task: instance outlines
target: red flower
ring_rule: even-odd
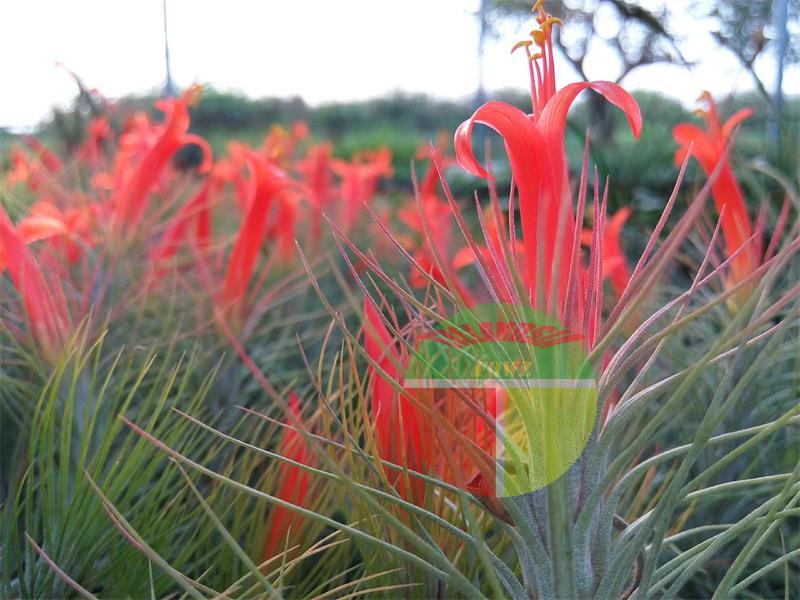
[[[682,163],[690,149],[692,153],[709,177],[720,164],[720,170],[712,186],[712,193],[717,210],[720,214],[724,205],[725,211],[722,218],[721,227],[728,256],[732,255],[753,235],[753,231],[745,202],[734,173],[725,154],[731,134],[741,122],[752,114],[752,109],[742,109],[730,117],[724,124],[720,125],[716,104],[707,91],[701,97],[707,104],[707,110],[700,111],[706,123],[706,131],[690,123],[679,124],[673,130],[673,137],[679,145],[675,158],[678,165]],[[749,275],[759,262],[757,247],[751,242],[732,262],[732,284],[737,283]]]
[[[339,191],[342,203],[338,216],[338,224],[344,231],[348,231],[355,223],[365,203],[369,203],[374,197],[379,180],[383,177],[390,177],[393,171],[391,165],[392,155],[389,149],[384,148],[373,151],[366,151],[356,154],[351,161],[335,160],[331,162],[331,169],[342,179]]]
[[[303,122],[294,122],[289,132],[279,125],[273,125],[263,142],[261,152],[266,159],[284,168],[288,168],[293,157],[297,146],[301,141],[307,137],[309,133],[307,124]]]
[[[283,552],[287,545],[287,539],[298,539],[303,525],[303,517],[295,512],[280,506],[273,506],[268,517],[267,533],[263,553],[263,559],[267,560]],[[310,478],[308,472],[296,466],[286,463],[281,463],[277,478],[278,486],[274,494],[277,498],[301,507],[307,507],[309,503]],[[307,466],[314,466],[315,458],[301,433],[294,429],[285,429],[277,452],[286,458]],[[296,393],[292,393],[289,402],[290,409],[299,424],[304,427],[303,420]]]
[[[311,216],[310,232],[312,243],[316,244],[321,236],[321,215],[333,202],[336,194],[331,167],[331,159],[332,149],[330,144],[323,144],[309,148],[304,159],[298,162],[297,168],[301,175],[303,181],[312,194],[310,198],[314,209]]]
[[[396,390],[391,381],[399,382],[399,370],[404,363],[401,354],[387,329],[377,308],[370,299],[366,299],[364,306],[365,316],[364,331],[366,352],[386,375],[382,375],[371,363],[368,369],[371,378],[370,399],[379,457],[395,464],[403,465],[414,471],[425,472],[431,463],[431,450],[430,435],[425,418],[420,409]],[[424,481],[409,476],[410,490],[403,472],[387,469],[386,474],[401,496],[420,505],[424,499]]]
[[[146,117],[140,116],[135,119],[132,126],[120,139],[120,149],[115,166],[112,201],[116,228],[127,231],[133,230],[139,223],[149,203],[149,195],[160,175],[172,157],[182,146],[190,143],[199,145],[204,149],[205,158],[199,170],[203,173],[211,168],[211,152],[207,141],[188,133],[190,121],[188,107],[196,98],[200,88],[191,88],[180,98],[161,100],[156,106],[165,113],[165,123],[158,127],[151,127]]]
[[[76,152],[79,159],[86,162],[96,168],[102,155],[103,149],[103,144],[111,137],[111,129],[108,121],[104,116],[93,119],[89,127],[87,138]]]
[[[230,257],[220,298],[225,305],[234,302],[241,302],[244,298],[266,235],[266,220],[273,202],[290,186],[291,182],[282,170],[254,151],[242,148],[253,175],[254,185],[246,208],[243,222],[241,226]]]
[[[150,251],[150,260],[157,274],[162,275],[161,265],[174,257],[180,245],[190,234],[192,225],[194,225],[194,240],[199,248],[207,248],[210,241],[211,231],[210,213],[211,209],[211,201],[210,194],[213,179],[209,178],[195,195],[179,209],[159,241]]]
[[[31,156],[19,147],[12,148],[10,152],[10,163],[11,167],[6,177],[7,183],[9,187],[19,183],[25,185],[32,191],[36,192],[41,190],[44,184],[60,175],[63,170],[63,166],[59,158],[32,136],[25,136],[24,141],[33,155]]]
[[[12,223],[4,210],[0,206],[0,265],[6,264],[12,281],[24,303],[32,336],[39,345],[46,357],[54,361],[70,336],[72,328],[63,291],[57,283],[46,277],[22,236]]]
[[[41,163],[47,171],[54,175],[60,173],[63,169],[63,165],[60,159],[37,139],[32,136],[25,136],[24,140],[26,145],[35,153],[36,157]]]
[[[604,229],[602,250],[603,254],[603,278],[609,278],[617,298],[621,298],[631,276],[631,272],[628,262],[621,245],[621,234],[623,226],[630,216],[632,211],[629,206],[625,206],[609,217],[606,221]],[[591,246],[593,235],[592,230],[584,230],[582,234],[582,244]]]
[[[520,42],[513,49],[524,47],[529,59],[531,83],[532,114],[527,114],[506,103],[490,102],[483,105],[457,130],[455,138],[456,157],[460,165],[475,176],[489,178],[489,174],[474,156],[472,149],[472,132],[475,124],[483,124],[495,130],[504,140],[515,184],[518,190],[525,262],[524,278],[533,307],[539,308],[539,285],[550,309],[551,290],[557,294],[559,308],[563,305],[567,292],[568,272],[575,260],[572,250],[575,224],[569,191],[564,142],[567,113],[578,94],[585,89],[593,89],[624,112],[636,138],[641,130],[641,113],[635,100],[617,84],[604,81],[574,83],[556,91],[552,42],[552,26],[561,22],[546,14],[537,2],[539,28],[531,33],[533,41]],[[531,55],[530,48],[538,46],[538,53]],[[539,273],[539,261],[545,272]],[[558,281],[553,280],[558,272]]]
[[[267,225],[266,238],[277,243],[276,249],[282,261],[287,262],[292,261],[294,257],[294,243],[297,231],[298,208],[303,194],[298,189],[291,189],[280,195],[277,201],[278,205]]]

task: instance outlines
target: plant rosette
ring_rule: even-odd
[[[597,382],[593,368],[587,361],[584,336],[565,328],[555,319],[527,307],[504,304],[488,304],[458,312],[418,338],[403,381],[404,390],[422,405],[430,408],[430,439],[434,467],[441,478],[482,496],[514,497],[540,490],[564,475],[585,451],[596,423],[597,409]]]

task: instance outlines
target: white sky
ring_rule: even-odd
[[[477,75],[476,43],[478,26],[473,15],[476,0],[167,0],[174,79],[180,87],[196,82],[241,92],[253,97],[299,95],[312,104],[328,101],[370,98],[395,91],[424,92],[442,98],[460,98],[474,92]],[[77,90],[70,78],[56,63],[62,62],[109,98],[159,89],[164,80],[164,69],[161,0],[5,0],[0,7],[0,127],[29,127],[45,117],[52,105],[67,106]],[[628,89],[646,88],[668,93],[690,105],[704,88],[718,95],[751,88],[750,79],[731,57],[716,49],[701,26],[687,18],[686,31],[694,30],[688,52],[703,61],[691,71],[671,66],[643,68],[626,79]],[[525,88],[528,79],[522,56],[509,56],[510,46],[530,28],[524,25],[506,24],[499,39],[491,41],[485,58],[487,88]],[[614,77],[614,61],[599,51],[588,66],[591,77],[600,79]],[[800,71],[794,68],[786,73],[786,91],[800,94]],[[561,85],[576,77],[565,63],[558,72]]]

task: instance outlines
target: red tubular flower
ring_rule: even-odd
[[[321,215],[331,204],[335,197],[336,192],[333,180],[333,173],[331,169],[331,161],[332,149],[329,143],[310,147],[307,152],[305,158],[298,162],[297,167],[303,181],[311,192],[311,200],[314,209],[311,216],[310,232],[312,243],[317,244],[321,236]]]
[[[32,136],[25,136],[24,141],[27,146],[33,151],[36,157],[41,163],[47,171],[54,175],[60,173],[63,169],[63,165],[61,161],[58,157],[36,138]]]
[[[390,177],[393,171],[391,165],[392,155],[389,149],[384,148],[379,150],[362,152],[355,155],[351,162],[337,160],[331,161],[331,169],[342,179],[339,192],[344,205],[339,212],[339,226],[346,232],[353,226],[362,210],[363,204],[371,201],[375,194],[379,180],[383,177]]]
[[[268,517],[267,533],[263,553],[263,560],[268,560],[283,552],[287,545],[287,539],[297,539],[303,523],[302,516],[286,508],[279,506],[273,506]],[[277,498],[301,507],[307,507],[309,503],[310,478],[308,472],[294,465],[282,463],[277,476],[278,485],[274,494]],[[285,429],[277,452],[286,458],[308,466],[315,465],[315,457],[301,433],[294,429]],[[289,401],[290,409],[299,424],[304,426],[297,395],[293,392]],[[289,548],[293,543],[289,542]]]
[[[734,173],[725,153],[731,135],[738,125],[753,113],[752,109],[742,109],[730,117],[724,124],[720,125],[716,104],[707,91],[700,97],[707,103],[707,110],[700,111],[706,123],[706,131],[690,123],[678,124],[673,130],[673,136],[679,147],[675,154],[676,163],[680,165],[690,150],[709,177],[720,164],[720,169],[716,179],[712,186],[712,194],[718,213],[725,205],[725,211],[722,218],[721,229],[725,242],[726,251],[729,257],[740,248],[753,234],[753,230],[744,199]],[[759,262],[757,247],[751,242],[732,262],[732,284],[737,283],[749,275]]]
[[[632,210],[629,206],[625,206],[609,217],[605,223],[602,248],[603,256],[603,278],[609,278],[617,298],[621,298],[631,276],[631,270],[621,245],[621,233],[625,223],[631,215]],[[593,234],[591,230],[583,230],[582,235],[582,244],[591,246]]]
[[[275,241],[277,245],[276,250],[283,261],[288,262],[294,258],[294,241],[296,236],[297,214],[298,208],[301,198],[301,193],[296,190],[289,190],[279,196],[277,209],[268,223],[266,233],[267,239]]]
[[[195,239],[200,247],[207,245],[210,234],[210,190],[213,182],[209,178],[203,185],[196,195],[183,205],[179,210],[157,244],[151,250],[149,254],[152,265],[158,275],[162,274],[160,267],[175,256],[180,244],[190,233],[193,223],[195,227]]]
[[[386,375],[382,375],[371,364],[368,369],[371,378],[370,399],[378,452],[381,458],[395,464],[403,465],[414,471],[425,472],[431,463],[431,445],[428,439],[429,433],[424,416],[418,407],[397,392],[391,381],[399,382],[399,370],[404,362],[375,305],[370,299],[366,299],[364,306],[365,316],[364,331],[366,352]],[[387,469],[386,474],[401,496],[420,505],[424,499],[424,482],[417,478],[409,477],[410,489],[402,472]]]
[[[93,119],[89,127],[87,138],[80,147],[77,152],[78,158],[96,168],[99,164],[100,159],[103,151],[103,145],[111,135],[111,129],[108,121],[104,116]]]
[[[31,243],[43,240],[53,249],[55,255],[62,256],[70,262],[76,262],[85,248],[91,246],[96,242],[91,228],[96,222],[101,207],[95,203],[90,203],[83,206],[70,207],[63,211],[55,204],[51,198],[47,197],[32,205],[27,214],[19,223],[17,227],[19,233],[27,243]]]
[[[54,361],[69,336],[72,329],[63,292],[57,283],[51,283],[44,274],[29,248],[25,240],[12,223],[4,210],[0,206],[0,264],[7,264],[10,277],[24,303],[32,336],[42,349],[44,355]]]
[[[435,167],[431,165],[419,189],[419,201],[414,199],[398,211],[398,217],[408,228],[415,238],[404,240],[406,249],[410,251],[415,259],[435,280],[444,285],[446,281],[440,269],[436,266],[432,251],[427,242],[425,227],[429,228],[431,240],[443,261],[452,253],[452,227],[454,220],[452,212],[447,202],[441,199],[436,192],[438,177]],[[414,287],[423,288],[429,283],[416,268],[412,268],[409,281]]]
[[[31,191],[38,192],[48,180],[59,176],[64,167],[58,157],[32,136],[25,136],[24,141],[33,155],[30,155],[18,147],[13,147],[9,154],[11,168],[6,176],[6,181],[10,187],[16,184],[26,185]]]
[[[567,272],[572,262],[572,241],[574,234],[574,216],[569,191],[564,142],[567,113],[578,94],[585,89],[593,89],[624,112],[636,138],[640,134],[642,120],[638,105],[626,91],[614,83],[604,81],[573,83],[556,92],[552,42],[552,26],[560,22],[545,13],[537,1],[539,28],[532,33],[533,41],[520,42],[513,49],[524,47],[530,63],[532,114],[527,114],[508,104],[500,102],[489,102],[478,108],[471,118],[460,126],[455,135],[456,158],[461,166],[476,177],[489,178],[489,174],[474,156],[472,149],[472,132],[475,124],[483,124],[495,130],[504,140],[515,184],[518,190],[525,262],[524,277],[532,304],[539,309],[539,285],[549,303],[552,287],[557,286],[558,307],[562,306],[567,293]],[[532,56],[530,48],[538,45],[539,52]],[[540,262],[545,273],[539,273]]]
[[[288,168],[292,160],[298,145],[301,141],[308,137],[309,131],[306,123],[299,121],[292,124],[292,128],[288,131],[279,125],[273,125],[263,142],[261,149],[263,156],[269,161],[279,165],[283,168]]]
[[[249,200],[243,221],[229,260],[225,279],[220,297],[223,304],[240,303],[244,298],[267,232],[266,228],[267,216],[274,201],[293,184],[283,171],[252,150],[243,150],[254,177],[252,196]]]
[[[205,158],[199,170],[204,172],[211,168],[211,153],[207,142],[198,137],[188,133],[190,121],[188,107],[197,98],[198,88],[192,87],[180,98],[162,100],[156,106],[165,113],[165,124],[154,130],[149,130],[140,118],[135,127],[121,138],[120,144],[128,150],[120,153],[115,169],[115,180],[113,190],[113,202],[116,224],[119,229],[130,231],[135,228],[141,219],[148,205],[148,195],[172,157],[182,146],[191,143],[200,145],[204,151]],[[133,148],[143,146],[148,147],[141,161],[132,160]]]

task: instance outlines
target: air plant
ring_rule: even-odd
[[[729,158],[732,143],[738,127],[754,113],[751,108],[741,109],[721,124],[716,103],[707,91],[701,97],[707,107],[697,111],[705,122],[705,131],[690,123],[679,124],[673,130],[673,136],[679,147],[675,155],[676,164],[682,162],[690,155],[698,161],[706,175],[713,180],[711,191],[720,221],[726,256],[733,257],[729,276],[725,278],[728,286],[734,286],[742,281],[775,252],[786,222],[789,206],[788,197],[775,228],[774,235],[767,248],[762,248],[762,242],[764,222],[763,217],[754,225],[751,220],[745,199]]]
[[[796,419],[796,407],[785,403],[754,430],[715,431],[758,376],[751,359],[757,348],[781,361],[789,359],[783,342],[796,321],[797,286],[787,290],[774,289],[776,273],[795,256],[799,241],[787,242],[773,258],[745,275],[741,282],[775,298],[770,302],[747,301],[746,310],[706,344],[694,363],[681,371],[662,373],[655,367],[677,334],[732,297],[735,288],[701,301],[711,282],[722,279],[740,254],[733,251],[723,263],[709,269],[709,257],[718,239],[716,230],[690,288],[647,314],[642,314],[644,295],[650,295],[701,215],[720,169],[712,170],[712,178],[666,237],[660,239],[679,192],[686,161],[662,217],[635,268],[629,273],[617,239],[629,211],[623,210],[607,225],[605,195],[594,178],[594,226],[587,265],[580,249],[589,173],[585,159],[576,207],[570,198],[563,138],[567,109],[580,91],[591,88],[622,109],[636,135],[642,126],[636,101],[617,85],[605,82],[578,83],[557,91],[553,71],[552,28],[559,23],[536,5],[538,26],[531,39],[514,47],[526,49],[530,66],[533,112],[528,115],[503,103],[484,104],[456,133],[456,154],[460,165],[479,177],[492,178],[472,154],[471,137],[475,124],[485,124],[499,132],[505,143],[515,184],[506,240],[496,236],[502,222],[494,191],[491,217],[480,222],[485,245],[475,241],[444,181],[444,191],[486,291],[471,290],[471,296],[524,303],[564,319],[565,325],[581,333],[590,364],[598,365],[598,420],[584,453],[563,477],[532,493],[503,498],[490,497],[477,486],[459,486],[488,511],[513,545],[522,580],[504,570],[501,555],[482,545],[471,566],[489,578],[485,592],[495,583],[510,597],[604,597],[658,595],[665,589],[678,592],[702,566],[699,559],[754,527],[758,537],[767,531],[756,524],[769,513],[772,531],[797,499],[798,469],[778,476],[782,492],[749,514],[741,524],[673,554],[674,538],[667,536],[691,519],[691,513],[677,511],[682,503],[711,497],[720,462],[692,474],[700,455],[730,440],[776,432]],[[446,308],[465,304],[432,230],[418,190],[419,214],[435,270],[405,251],[405,244],[383,229],[430,290],[420,301],[335,227],[340,242],[403,307],[407,322],[390,309],[388,318],[376,310],[394,303],[376,299],[365,284],[364,357],[368,360],[369,399],[383,408],[392,397],[392,426],[374,424],[375,435],[396,448],[378,449],[378,457],[395,465],[400,454],[405,478],[422,477],[440,494],[453,493],[454,481],[435,466],[440,457],[420,461],[413,428],[430,427],[433,447],[448,418],[434,405],[404,388],[401,372],[406,362],[401,353],[415,354],[420,333],[447,321]],[[688,437],[673,429],[663,438],[656,433],[700,378],[720,377],[697,429]],[[669,461],[676,465],[652,502],[651,509],[629,525],[618,513],[639,478]],[[388,479],[401,498],[414,500],[432,522],[454,509],[419,502],[420,492],[409,495],[402,476]],[[460,507],[462,533],[479,544],[486,543],[463,493],[450,498]],[[720,578],[720,594],[732,588],[741,569],[755,557],[752,544],[738,543],[737,574]],[[612,276],[618,302],[603,313],[603,275]],[[433,564],[440,585],[453,586],[452,594],[475,594]],[[469,397],[461,399],[460,410],[485,420],[487,414]],[[730,464],[756,443],[753,438],[746,448],[728,446],[721,463]],[[518,201],[523,239],[516,240],[513,201]],[[466,446],[476,441],[474,435],[456,425]],[[649,415],[638,433],[627,434],[643,413]],[[616,440],[625,432],[632,443],[621,447]],[[347,331],[345,323],[332,310],[331,317]],[[654,442],[671,444],[654,452]],[[730,368],[737,369],[735,377],[723,375]]]

